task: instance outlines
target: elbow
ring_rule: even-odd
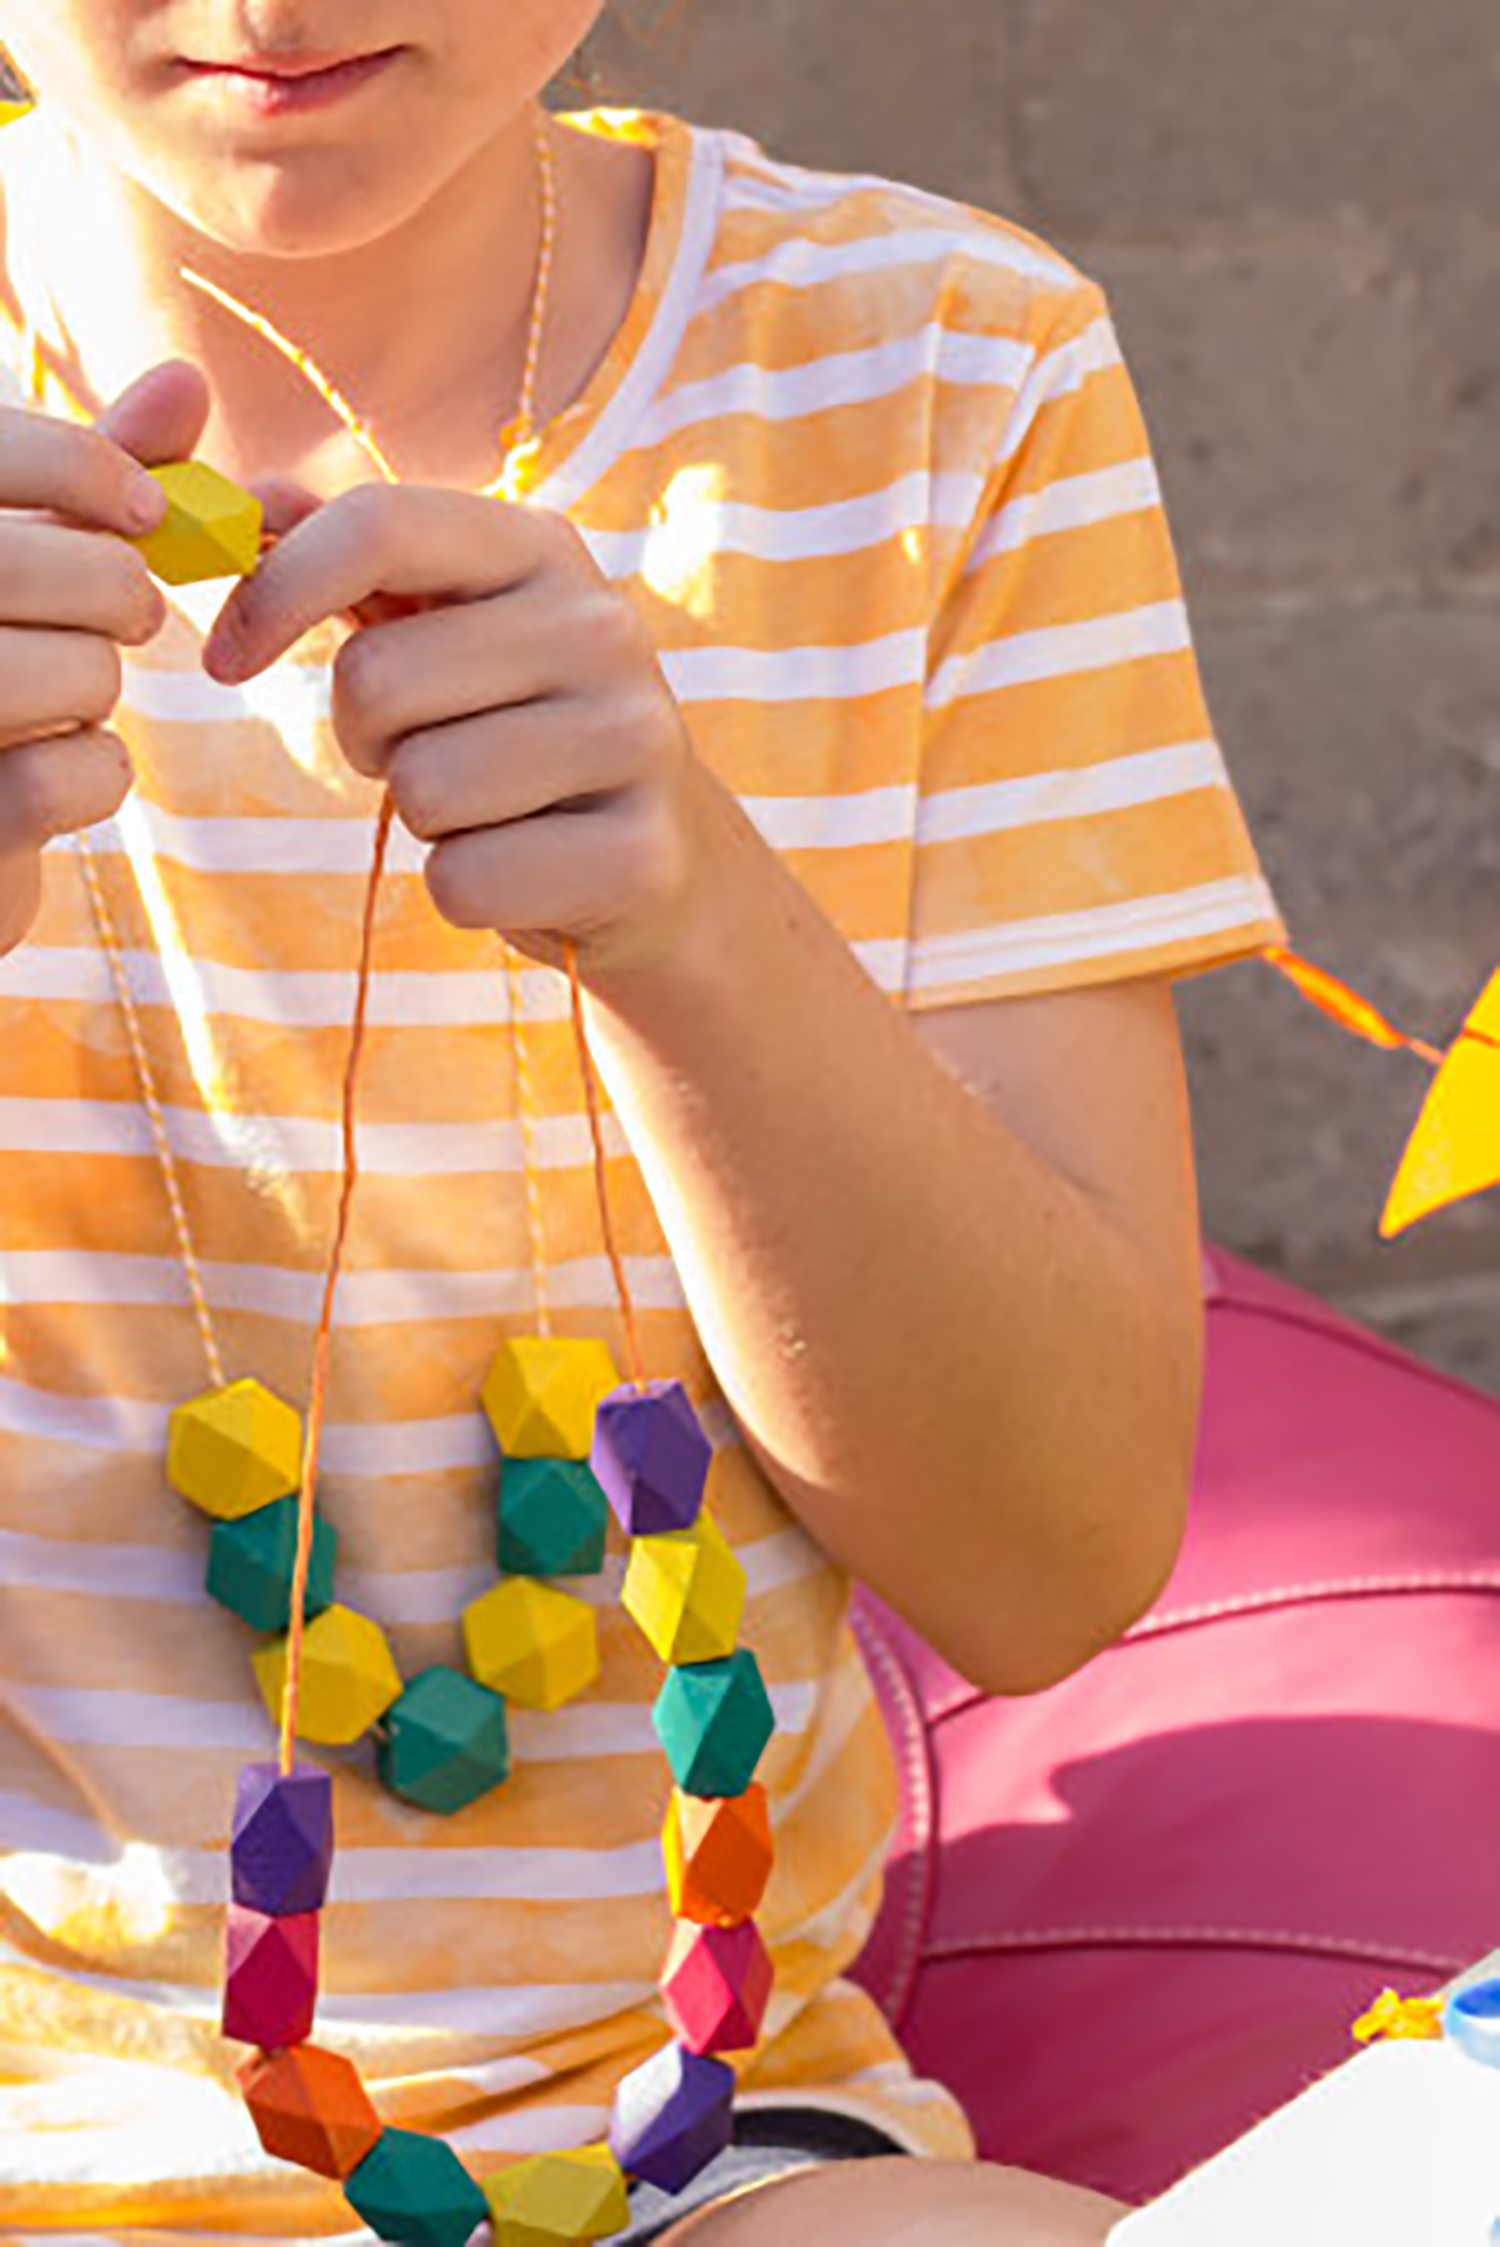
[[[1047,1691],[1079,1673],[1114,1646],[1157,1605],[1172,1579],[1185,1531],[1189,1481],[1186,1470],[1164,1488],[1160,1480],[1126,1517],[1128,1532],[1100,1539],[1087,1553],[1077,1550],[1035,1576],[1027,1594],[989,1603],[984,1610],[943,1631],[936,1649],[975,1690],[992,1697],[1027,1698]]]

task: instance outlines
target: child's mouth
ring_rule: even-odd
[[[257,116],[272,117],[322,108],[353,94],[384,72],[403,50],[394,48],[376,54],[356,56],[309,70],[289,61],[278,64],[249,61],[236,65],[186,64],[189,75],[214,89],[219,99],[231,102],[237,111]]]

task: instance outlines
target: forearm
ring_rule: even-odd
[[[968,1674],[994,1689],[1028,1690],[1074,1668],[1150,1602],[1176,1549],[1196,1407],[1198,1356],[1177,1289],[1114,1211],[1050,1165],[951,1076],[861,970],[830,925],[717,784],[700,778],[706,874],[690,940],[653,965],[594,978],[589,1015],[599,1064],[643,1167],[712,1364],[745,1434],[792,1508],[841,1564],[894,1603]]]

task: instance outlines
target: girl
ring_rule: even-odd
[[[884,1738],[844,1624],[846,1579],[864,1577],[990,1691],[1027,1693],[1079,1667],[1150,1605],[1173,1565],[1192,1447],[1199,1357],[1195,1202],[1170,976],[1256,951],[1280,934],[1209,729],[1140,414],[1097,289],[1015,227],[879,181],[816,176],[660,115],[545,119],[539,97],[593,25],[599,0],[0,0],[0,30],[38,105],[0,144],[11,396],[0,429],[0,1171],[6,1287],[0,1438],[0,2229],[185,2240],[348,2233],[338,2187],[260,2155],[217,2026],[225,1841],[235,1768],[271,1739],[240,1624],[203,1594],[203,1522],[171,1494],[160,1453],[173,1408],[235,1374],[303,1399],[340,1162],[338,1122],[374,811],[388,791],[399,825],[378,913],[360,1118],[363,1177],[339,1308],[321,1499],[360,1636],[333,1686],[460,1661],[459,1613],[493,1581],[494,1447],[477,1400],[507,1335],[606,1336],[624,1361],[568,1013],[570,956],[608,1104],[609,1184],[646,1372],[685,1381],[713,1432],[712,1513],[741,1558],[779,1731],[764,1761],[779,1861],[760,1921],[778,1973],[761,2047],[740,2069],[739,2142],[680,2197],[636,2193],[629,2236],[755,2247],[799,2223],[824,2240],[1057,2243],[1105,2236],[1104,2204],[977,2164],[954,2106],[912,2075],[845,1969],[869,1928],[893,1804]],[[603,1669],[572,1707],[513,1717],[514,1775],[443,1820],[382,1787],[364,1747],[336,1755],[340,1881],[325,1919],[320,2040],[357,2060],[386,2120],[446,2139],[481,2178],[519,2154],[597,2141],[619,2081],[661,2045],[663,1767],[648,1715],[661,1671],[618,1610],[618,1545],[592,1600]],[[141,467],[193,456],[256,488],[279,537],[252,579],[161,595],[131,541],[163,507]],[[225,295],[291,338],[350,402],[372,449]]]

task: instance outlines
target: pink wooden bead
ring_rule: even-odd
[[[699,2055],[750,2049],[758,2042],[773,1982],[773,1965],[754,1921],[745,1921],[730,1928],[678,1923],[660,1984],[667,2014],[680,2043]]]
[[[309,2036],[313,2023],[318,1988],[319,1916],[315,1913],[275,1917],[232,1903],[227,1917],[223,2035],[271,2052],[300,2044]]]

